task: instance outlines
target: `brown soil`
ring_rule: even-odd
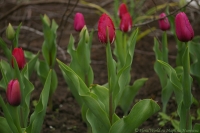
[[[58,50],[58,58],[67,64],[70,62],[70,58],[66,50],[70,34],[72,34],[78,42],[78,33],[73,30],[73,17],[76,12],[81,12],[84,14],[87,26],[89,29],[94,28],[96,29],[98,19],[101,13],[93,8],[89,8],[79,3],[73,11],[73,6],[75,6],[75,1],[71,2],[72,4],[68,6],[67,4],[59,4],[59,2],[51,4],[42,4],[26,5],[22,7],[13,0],[6,1],[0,0],[0,17],[5,14],[11,9],[17,6],[20,7],[13,12],[9,14],[3,19],[0,20],[0,29],[1,37],[5,39],[5,28],[9,22],[16,27],[21,21],[24,27],[25,26],[33,28],[38,31],[42,31],[42,26],[39,14],[47,14],[51,19],[55,19],[58,24],[60,24],[62,16],[67,7],[67,11],[64,18],[66,25],[59,27],[58,34],[58,39],[62,35],[59,45],[65,53],[66,59],[62,53]],[[86,124],[82,121],[80,108],[68,88],[57,65],[56,67],[56,71],[58,75],[59,81],[58,87],[53,97],[53,110],[47,110],[43,126],[42,133],[86,133],[87,131]],[[144,86],[140,90],[133,103],[133,105],[139,100],[148,98],[153,99],[158,102],[159,105],[162,106],[161,99],[161,88],[158,77],[154,71],[153,67],[155,60],[155,56],[153,52],[153,37],[157,36],[160,40],[162,31],[158,30],[154,31],[137,42],[131,73],[131,83],[140,78],[146,77],[148,80]],[[91,63],[95,76],[94,83],[103,84],[107,82],[106,58],[105,55],[105,47],[98,41],[96,32],[95,31],[91,54],[92,63]],[[43,37],[32,30],[28,29],[22,29],[20,33],[20,46],[27,50],[37,53],[41,48]],[[167,129],[172,127],[170,123],[166,123],[165,127],[159,127],[158,114],[155,114],[140,127],[146,129],[151,128],[155,129],[159,128],[163,128]],[[170,56],[169,61],[172,66],[175,66],[176,47],[173,36],[169,34],[169,54]],[[191,21],[194,26],[196,36],[200,30],[198,26],[199,19],[194,21],[193,15],[199,18],[199,12],[188,7],[186,11],[190,16]],[[32,100],[37,100],[41,91],[42,86],[36,75],[32,75],[32,81],[35,86],[35,90],[32,94]],[[108,10],[112,15],[113,11],[113,1],[107,3],[99,0],[91,1],[88,1],[99,5]],[[160,2],[156,3],[152,1],[146,1],[141,10],[136,13],[145,14],[146,10],[162,2],[166,2],[164,0],[160,0]],[[172,97],[167,108],[167,113],[176,112],[176,104]],[[193,95],[200,101],[199,93],[200,95],[200,90],[195,81],[195,84],[193,88]],[[141,27],[141,32],[154,26],[158,28],[157,22],[154,22]],[[0,58],[5,59],[1,49],[0,51]],[[5,92],[0,88],[0,94],[5,96]],[[122,115],[123,115],[118,107],[117,112]],[[176,9],[174,6],[171,11]],[[158,11],[157,15],[162,11]],[[9,40],[5,42],[9,44]],[[0,108],[0,113],[2,113]]]

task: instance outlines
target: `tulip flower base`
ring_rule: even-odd
[[[70,91],[57,64],[56,63],[55,68],[59,82],[57,89],[53,95],[52,102],[52,109],[47,109],[41,133],[87,133],[87,125],[83,122],[81,114],[81,109],[74,97]],[[137,42],[134,55],[131,73],[131,83],[140,78],[148,78],[144,86],[139,91],[133,101],[132,106],[142,99],[154,99],[162,108],[161,97],[161,87],[159,79],[153,68],[154,67],[155,57],[153,50],[153,39],[154,33],[151,33]],[[20,46],[23,48],[36,54],[41,48],[43,41],[41,34],[42,24],[40,20],[40,15],[47,13],[42,11],[48,11],[52,16],[57,15],[53,11],[56,9],[59,14],[55,21],[59,24],[61,18],[60,17],[67,5],[56,4],[50,5],[37,6],[33,6],[39,12],[36,12],[30,8],[29,12],[33,12],[33,19],[27,18],[21,25],[27,27],[23,27],[20,33]],[[97,32],[94,32],[94,37],[91,49],[91,63],[94,73],[94,83],[101,85],[107,83],[106,49],[99,41],[97,37]],[[78,40],[78,33],[73,30],[73,24],[69,22],[70,27],[66,26],[59,45],[62,50],[58,50],[57,58],[67,64],[70,64],[70,57],[66,49],[70,37],[69,33],[74,35],[77,42]],[[162,120],[160,115],[156,113],[144,122],[139,128],[140,130],[150,129],[154,130],[159,129],[174,129],[174,127],[170,121],[167,121],[162,128],[159,123]],[[34,112],[35,105],[38,101],[43,85],[37,77],[35,72],[31,76],[31,81],[35,87],[35,89],[31,95],[31,112]],[[169,35],[168,43],[169,55],[169,64],[176,67],[176,57],[177,53],[176,44],[173,37]],[[174,96],[172,95],[167,105],[166,111],[169,116],[177,120],[180,119],[176,115],[177,107]],[[89,29],[94,27],[99,17],[93,9],[86,18],[87,28]],[[199,98],[200,91],[197,79],[194,78],[194,83],[192,93],[196,100],[200,102],[200,96]],[[193,104],[191,108],[191,115],[197,119],[198,115],[196,111],[200,105]],[[20,19],[27,13],[28,6],[27,9],[23,8],[19,8],[17,11]],[[5,6],[1,6],[1,12],[6,13],[11,6],[13,7],[17,5],[10,5],[5,2]],[[16,14],[10,14],[10,23],[21,23],[16,20]],[[117,106],[116,113],[117,115],[122,118],[124,114],[121,108]],[[196,34],[200,35],[200,27],[196,22],[194,29]],[[8,20],[0,20],[0,28],[3,29],[6,25]],[[0,88],[0,94],[6,103],[6,95],[4,90]],[[146,1],[145,3],[149,7],[153,7],[156,5],[150,1]],[[156,22],[149,24],[150,27],[158,27],[158,23]],[[5,58],[2,48],[0,50],[0,55],[1,59]],[[148,26],[142,26],[140,31],[149,30]],[[0,106],[0,116],[3,116],[3,112]],[[78,7],[77,9],[80,13],[83,10]],[[33,26],[31,30],[30,30],[27,25]],[[111,49],[114,49],[114,44],[111,44]],[[200,120],[193,120],[193,123],[196,123]],[[96,0],[89,0],[94,4]],[[61,33],[61,29],[58,29],[58,33]],[[105,7],[105,9],[110,9],[110,7]],[[159,35],[161,31],[156,31]],[[3,77],[0,73],[0,79]],[[70,16],[71,20],[74,16]],[[3,34],[2,38],[6,38]],[[162,36],[158,36],[160,40]],[[156,4],[162,3],[160,1]],[[100,1],[96,1],[97,4]],[[71,14],[75,14],[75,11]],[[62,53],[63,51],[66,57]],[[42,55],[40,52],[40,58]],[[196,19],[200,17],[195,17]]]

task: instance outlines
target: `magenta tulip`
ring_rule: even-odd
[[[177,14],[175,18],[175,24],[176,34],[178,39],[183,42],[187,42],[193,39],[194,35],[194,32],[192,27],[188,19],[188,18],[184,12],[181,12]]]
[[[76,13],[74,19],[74,29],[77,31],[81,31],[84,26],[85,26],[85,22],[84,17],[82,13]]]
[[[9,104],[13,106],[17,106],[20,105],[21,101],[21,99],[20,86],[18,80],[11,80],[8,85],[6,93],[7,100]]]
[[[131,30],[132,26],[132,20],[131,16],[128,12],[126,13],[122,16],[122,18],[120,24],[120,30],[124,32],[129,32]]]
[[[128,11],[127,7],[125,3],[122,3],[119,7],[118,11],[118,15],[120,18],[121,20],[122,18],[122,17],[125,13],[129,12]]]
[[[22,48],[14,48],[12,52],[12,54],[16,61],[20,70],[23,69],[26,63],[23,50]],[[12,66],[14,69],[14,59],[12,59]]]
[[[115,28],[113,22],[110,17],[106,14],[104,12],[100,18],[98,22],[98,37],[100,41],[100,42],[104,43],[108,43],[108,42],[107,39],[108,41],[107,35],[108,35],[110,43],[112,43],[115,39]]]
[[[161,13],[159,16],[159,18],[160,18],[158,22],[159,22],[159,26],[161,30],[165,31],[170,29],[170,24],[168,20],[168,18],[167,18],[165,13]]]

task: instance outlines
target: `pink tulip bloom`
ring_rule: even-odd
[[[20,70],[23,69],[26,63],[24,55],[24,50],[23,52],[22,48],[14,48],[12,52],[12,54],[16,61]],[[12,59],[12,66],[14,69],[14,59]]]
[[[18,80],[11,80],[8,85],[6,93],[7,100],[9,104],[13,106],[17,106],[20,105],[21,101],[21,99],[20,86]]]
[[[161,13],[159,16],[159,18],[162,18],[158,20],[160,21],[157,22],[159,22],[159,26],[161,30],[165,31],[170,29],[170,24],[168,20],[168,18],[167,18],[165,13]]]
[[[128,12],[126,13],[122,16],[122,18],[120,24],[120,30],[124,32],[129,32],[131,30],[132,26],[132,20],[131,16]]]
[[[84,17],[82,13],[76,13],[74,19],[74,29],[77,31],[81,31],[84,26],[85,26],[85,22]]]
[[[110,17],[106,14],[104,12],[100,18],[98,22],[98,37],[101,43],[108,43],[107,36],[108,35],[110,43],[112,43],[115,39],[115,28],[113,22]]]
[[[120,18],[121,20],[122,18],[122,17],[125,13],[129,12],[128,11],[127,7],[125,3],[122,3],[119,7],[118,11],[118,15]]]
[[[187,42],[193,39],[194,35],[194,32],[192,27],[188,19],[188,18],[184,12],[181,12],[177,14],[175,18],[175,24],[176,34],[178,39],[183,42]]]

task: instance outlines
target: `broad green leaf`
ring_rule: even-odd
[[[40,95],[40,98],[37,105],[36,106],[34,112],[31,114],[30,119],[30,123],[27,129],[25,130],[29,133],[39,133],[41,130],[45,115],[48,102],[50,89],[52,73],[51,69],[46,79],[46,81],[44,85],[44,87]]]
[[[176,130],[177,131],[179,131],[179,124],[180,122],[176,120],[172,119],[171,121],[172,125]]]
[[[14,48],[18,47],[18,41],[20,30],[22,24],[21,22],[17,29],[15,33],[15,37],[13,41]]]
[[[0,86],[4,89],[6,89],[9,81],[13,78],[13,69],[11,67],[6,61],[2,60],[1,61],[1,65],[0,66],[2,77],[0,84]]]
[[[43,26],[44,40],[42,48],[42,52],[45,59],[50,67],[54,67],[55,63],[56,56],[57,52],[57,48],[56,39],[57,35],[56,33],[58,26],[54,20],[53,19],[51,25],[50,25],[43,19],[45,18],[41,16],[42,22],[43,22]]]
[[[97,100],[90,96],[82,96],[82,100],[83,99],[85,104],[87,105],[89,109],[94,115],[101,124],[103,125],[104,129],[108,131],[110,128],[110,122],[108,116],[105,111],[105,110],[102,109],[101,106]]]
[[[113,52],[117,58],[117,71],[119,71],[123,66],[125,62],[126,57],[126,53],[125,55],[124,52],[125,44],[121,42],[123,42],[123,33],[119,30],[117,30],[116,33],[116,38],[114,52]]]
[[[197,111],[197,120],[200,120],[200,108],[198,108]]]
[[[31,54],[32,55],[29,54],[29,58],[31,56],[31,58],[30,59],[26,64],[27,67],[28,65],[28,78],[30,78],[30,76],[31,76],[34,69],[35,69],[37,60],[38,60],[39,52],[35,55]]]
[[[20,112],[19,108],[20,110],[20,106],[13,106],[9,104],[7,104],[7,109],[8,109],[11,116],[13,120],[14,125],[15,125],[18,131],[18,132],[22,132],[21,126],[20,123],[20,118],[21,114],[18,112]]]
[[[12,57],[11,51],[8,47],[8,45],[4,42],[2,38],[0,38],[0,46],[3,50],[3,51],[6,56],[6,57],[10,62]]]
[[[4,102],[1,96],[0,97],[0,106],[2,107],[4,114],[5,117],[7,121],[9,126],[13,133],[22,133],[20,132],[19,132],[15,124],[14,125],[14,121],[8,109],[6,104]]]
[[[134,98],[136,95],[138,91],[144,84],[148,79],[146,78],[142,78],[137,80],[136,80],[132,86],[130,86],[126,87],[122,94],[121,99],[119,104],[122,109],[125,113],[126,114],[127,114],[129,110],[131,105],[133,102]]]
[[[23,115],[23,121],[22,119],[23,123],[23,126],[26,127],[27,127],[28,120],[30,111],[30,103],[31,93],[34,89],[34,88],[33,84],[29,81],[29,79],[28,75],[23,75],[23,79],[25,90],[24,88],[24,92],[25,100],[24,98],[25,103],[24,106],[20,106],[23,113],[20,114]],[[24,68],[27,68],[26,70],[28,72],[29,69],[27,67],[28,67],[28,65]]]
[[[70,40],[68,46],[68,50],[66,51],[70,54],[71,58],[70,66],[79,76],[87,85],[88,86],[93,83],[93,79],[94,75],[93,76],[93,71],[90,65],[91,62],[90,57],[91,44],[93,35],[93,32],[90,33],[90,37],[88,42],[85,38],[85,32],[87,31],[84,31],[83,34],[83,36],[81,37],[79,42],[77,48],[74,47],[74,39],[72,35],[70,36]]]
[[[84,103],[89,109],[103,124],[106,129],[109,129],[110,127],[110,123],[107,115],[105,111],[102,107],[102,103],[99,102],[98,97],[94,94],[92,92],[91,94],[89,89],[79,76],[68,66],[61,62],[62,61],[57,60],[61,70],[64,72],[65,76],[67,79],[67,84],[73,84],[73,85],[77,91]]]
[[[162,70],[164,70],[162,65],[156,61],[154,64],[154,69],[157,74],[159,77],[162,88],[164,88],[166,86],[167,82],[166,77],[167,79],[166,75],[167,76],[165,71]],[[159,43],[157,39],[155,37],[154,40],[154,45],[153,49],[156,57],[156,60],[163,60],[163,55],[159,47]]]
[[[92,85],[91,90],[91,92],[97,95],[99,102],[102,102],[104,106],[105,110],[107,113],[108,115],[109,113],[109,90],[103,86],[97,85]]]
[[[172,118],[165,113],[161,112],[157,113],[161,116],[161,119],[170,121],[171,119]]]
[[[198,132],[196,133],[200,132],[200,124],[198,123],[197,122],[194,126],[193,130],[195,131],[193,132]]]
[[[86,115],[87,119],[90,124],[92,128],[92,133],[108,133],[109,131],[109,129],[105,128],[104,124],[100,122],[98,118],[89,110],[88,110]]]
[[[192,128],[192,123],[191,114],[189,112],[189,108],[188,110],[187,106],[184,106],[186,105],[182,102],[183,103],[179,104],[178,109],[178,113],[180,117],[179,129],[182,131],[185,130],[191,130]]]
[[[161,95],[161,99],[163,106],[163,107],[162,111],[165,112],[166,112],[166,108],[169,100],[171,96],[174,89],[174,87],[170,81],[169,79],[165,79],[167,80],[167,84],[166,85],[162,90]]]
[[[200,42],[199,44],[200,40],[200,37],[199,36],[195,37],[191,42],[190,40],[188,47],[189,45],[189,50],[190,52],[193,56],[193,62],[191,66],[191,74],[200,78],[200,68],[199,70],[200,66],[200,54],[199,56],[200,50]]]
[[[174,90],[173,90],[175,94],[177,104],[180,104],[182,102],[183,96],[183,92],[182,83],[180,79],[179,79],[177,74],[175,70],[167,63],[164,62],[160,60],[157,60],[163,67],[164,68],[166,72],[169,77],[169,79],[174,88]]]
[[[133,58],[134,54],[135,44],[136,46],[136,40],[138,33],[138,29],[136,29],[132,34],[128,41],[128,45],[127,43],[128,48],[125,65],[118,71],[117,76],[117,81],[114,91],[113,89],[114,107],[115,109],[119,103],[119,102],[121,98],[121,94],[122,96],[123,92],[128,85],[129,85],[130,79],[130,72]]]
[[[38,74],[40,79],[43,85],[45,83],[48,73],[50,69],[48,65],[45,61],[40,60],[39,63],[39,65],[37,69],[37,74]]]
[[[52,70],[51,83],[50,89],[51,87],[50,91],[50,95],[51,97],[54,93],[56,89],[58,84],[58,80],[57,75],[54,69]]]
[[[12,133],[12,131],[9,126],[6,119],[4,117],[0,117],[0,132],[3,133]]]
[[[117,121],[112,125],[110,130],[109,133],[134,133],[136,128],[137,128],[145,121],[151,116],[155,113],[160,109],[159,105],[155,102],[153,100],[145,99],[146,100],[142,100],[135,104],[129,114],[125,117]]]

